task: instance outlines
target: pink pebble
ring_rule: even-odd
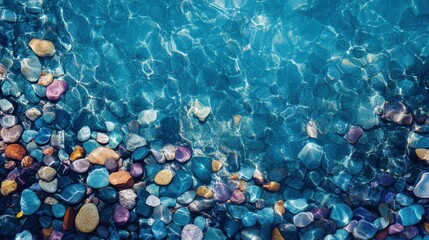
[[[54,82],[47,87],[46,96],[49,100],[54,101],[58,100],[68,89],[68,85],[66,81],[62,80],[55,80]]]

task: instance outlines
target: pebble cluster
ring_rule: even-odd
[[[352,178],[362,171],[363,165],[348,163],[348,168],[330,179],[323,176],[325,150],[316,140],[323,134],[312,120],[304,127],[309,140],[297,154],[297,159],[305,169],[305,174],[294,183],[286,182],[287,170],[284,166],[275,166],[269,174],[247,163],[240,152],[229,150],[224,158],[219,159],[193,148],[187,141],[148,141],[139,133],[141,127],[160,128],[156,122],[163,122],[165,132],[178,125],[172,116],[159,120],[155,109],[141,111],[137,119],[124,126],[117,126],[111,122],[105,122],[104,131],[86,126],[81,127],[73,134],[64,132],[69,120],[58,105],[68,90],[68,85],[59,72],[45,72],[41,60],[56,56],[55,44],[47,39],[32,38],[27,44],[32,53],[20,62],[20,73],[32,86],[26,90],[25,97],[29,102],[38,102],[38,107],[28,107],[11,94],[15,90],[9,81],[1,82],[0,107],[0,165],[1,194],[0,201],[0,238],[25,240],[38,239],[199,239],[324,239],[328,240],[357,239],[429,239],[429,173],[425,164],[429,159],[429,120],[426,114],[410,110],[401,102],[384,102],[378,115],[365,122],[370,125],[350,125],[341,135],[348,144],[355,146],[368,131],[379,122],[402,127],[408,131],[407,150],[411,164],[424,166],[417,174],[416,181],[410,184],[404,180],[405,175],[414,173],[388,171],[377,174],[368,185],[352,186]],[[203,125],[213,112],[211,108],[197,99],[189,103],[188,112]],[[0,81],[15,77],[5,65],[0,64]],[[2,18],[12,22],[17,20],[14,12],[2,11]],[[332,191],[324,195],[317,189],[321,186],[332,186]],[[241,125],[241,116],[235,114],[231,120],[236,127]],[[304,185],[315,191],[302,191]],[[27,11],[38,10],[29,5]],[[65,146],[70,143],[77,143],[72,146]]]

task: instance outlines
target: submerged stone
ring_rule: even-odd
[[[181,240],[202,240],[203,238],[203,232],[197,226],[192,224],[189,224],[185,226],[184,227],[181,234]]]
[[[77,184],[72,184],[63,189],[60,194],[55,194],[54,196],[58,199],[65,202],[67,204],[73,206],[77,205],[83,198],[86,192],[86,188],[85,185],[79,183]]]
[[[351,221],[353,214],[353,213],[350,207],[346,204],[342,203],[339,203],[332,206],[331,211],[330,219],[336,224],[338,228],[346,225]]]
[[[419,179],[418,180],[416,185],[413,190],[414,195],[420,198],[429,198],[429,172],[425,172],[421,174]]]
[[[109,184],[109,173],[106,168],[99,168],[90,172],[86,180],[87,183],[89,187],[98,189],[99,188],[103,188],[108,186]]]
[[[194,157],[192,161],[192,171],[195,177],[199,180],[204,182],[205,183],[210,183],[211,179],[212,167],[212,161],[210,158],[206,157]]]
[[[411,226],[420,222],[425,211],[422,205],[416,204],[400,209],[397,213],[400,219],[403,226],[408,227],[406,226]]]
[[[21,197],[20,205],[21,207],[21,211],[26,215],[31,215],[35,213],[39,208],[41,206],[41,202],[37,195],[32,191],[28,189],[26,189],[22,192]]]
[[[299,153],[298,155],[298,159],[303,163],[305,167],[311,170],[313,170],[317,168],[321,165],[321,161],[323,154],[323,148],[320,146],[314,143],[307,143]]]
[[[24,77],[30,82],[34,82],[38,81],[42,71],[42,67],[40,62],[38,58],[35,55],[25,58],[21,61],[21,72]]]

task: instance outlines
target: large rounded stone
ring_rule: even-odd
[[[21,210],[26,216],[31,215],[35,213],[39,208],[41,204],[41,202],[37,195],[31,190],[30,189],[26,189],[22,191],[20,203],[21,209]]]
[[[46,88],[46,96],[49,100],[54,101],[55,101],[59,100],[62,95],[68,90],[68,85],[66,81],[62,80],[56,80]]]
[[[42,71],[42,67],[40,62],[38,58],[34,55],[27,58],[24,58],[21,62],[21,72],[24,77],[30,82],[34,82],[38,81]]]
[[[42,57],[53,56],[56,52],[55,46],[54,46],[52,42],[48,40],[45,40],[34,38],[29,42],[29,46],[34,52],[37,56]]]
[[[76,216],[75,223],[76,228],[81,232],[86,233],[90,233],[94,231],[97,227],[100,221],[99,214],[97,207],[92,203],[88,203],[84,205],[83,205]]]
[[[109,173],[106,168],[103,167],[103,168],[96,169],[90,172],[86,180],[89,187],[98,189],[101,188],[107,187],[109,184]]]
[[[413,191],[414,195],[420,198],[429,198],[429,172],[425,172],[421,174]]]
[[[75,172],[78,173],[86,173],[91,165],[90,162],[85,159],[80,159],[73,161],[70,166],[70,169]]]
[[[181,240],[202,240],[203,238],[203,233],[200,228],[199,229],[196,225],[190,224],[189,224],[185,226],[184,227],[181,234]]]
[[[37,175],[41,180],[49,182],[53,180],[56,175],[57,171],[53,168],[48,166],[42,166],[37,173]]]
[[[2,128],[0,132],[3,142],[8,143],[13,143],[17,142],[20,138],[23,132],[23,127],[20,125],[16,125],[10,128]]]
[[[93,164],[97,164],[104,165],[106,159],[111,158],[117,160],[119,159],[120,155],[113,150],[109,148],[105,147],[99,147],[91,152],[88,156],[87,158],[89,162],[90,162]]]
[[[20,161],[26,156],[27,152],[25,148],[19,144],[10,144],[12,145],[8,145],[5,150],[5,154],[6,158],[14,160]]]
[[[134,181],[132,177],[128,172],[121,170],[121,171],[110,174],[109,179],[110,184],[111,184],[114,186],[121,188],[130,188],[134,183]]]

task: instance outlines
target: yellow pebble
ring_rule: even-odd
[[[237,126],[240,124],[242,117],[239,115],[234,115],[233,117],[234,125]]]
[[[158,185],[164,186],[169,184],[172,181],[173,175],[171,171],[167,169],[164,169],[157,173],[154,179],[154,182]]]
[[[49,238],[51,235],[53,231],[53,229],[51,228],[43,228],[42,230],[42,234],[44,238],[44,240],[50,239]]]
[[[274,206],[274,209],[275,213],[282,215],[285,213],[284,202],[281,200],[280,200],[276,202]]]
[[[239,187],[239,188],[242,192],[246,191],[247,187],[247,182],[243,180],[240,180]]]
[[[17,183],[13,180],[9,180],[5,179],[7,180],[2,181],[1,186],[1,194],[4,196],[6,196],[13,192],[17,189]]]
[[[208,199],[212,198],[214,195],[213,191],[208,188],[205,186],[200,186],[197,190],[196,192],[197,196],[198,196]]]
[[[16,214],[16,218],[18,218],[18,219],[24,216],[23,212],[21,211],[20,211]]]
[[[274,228],[272,231],[272,233],[271,240],[284,240],[284,239],[279,230],[277,229],[279,228]]]
[[[223,166],[223,163],[217,160],[212,160],[212,170],[213,172],[217,172],[221,170]]]

